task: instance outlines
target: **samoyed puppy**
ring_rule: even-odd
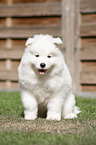
[[[47,114],[47,120],[61,120],[61,116],[65,119],[69,119],[76,118],[78,113],[80,113],[79,108],[75,106],[75,98],[72,92],[72,80],[68,69],[63,56],[59,48],[60,44],[62,44],[62,40],[59,37],[55,38],[49,35],[45,35],[41,34],[40,35],[36,35],[32,38],[28,38],[25,45],[26,47],[25,51],[21,60],[21,62],[18,69],[19,79],[19,83],[21,94],[21,98],[24,108],[24,116],[26,120],[33,120],[37,118],[39,112],[39,115],[40,113],[42,118],[44,114],[47,110],[46,116]]]

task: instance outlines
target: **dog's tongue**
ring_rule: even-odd
[[[40,74],[44,74],[44,72],[40,72]]]
[[[40,75],[41,74],[44,74],[45,72],[45,70],[39,70]]]

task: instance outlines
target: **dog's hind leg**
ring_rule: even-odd
[[[64,103],[62,112],[62,116],[64,119],[68,119],[77,118],[77,116],[75,112],[75,96],[72,94],[71,94],[66,97],[68,98],[66,98]]]

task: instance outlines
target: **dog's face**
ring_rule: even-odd
[[[43,75],[47,74],[47,73],[52,71],[56,66],[57,68],[58,61],[60,61],[61,54],[60,51],[55,44],[57,41],[57,44],[61,44],[62,42],[60,38],[53,38],[52,36],[46,35],[37,35],[33,38],[29,38],[26,43],[26,46],[29,48],[26,48],[30,54],[31,60],[31,65],[34,71],[36,71],[39,75]]]

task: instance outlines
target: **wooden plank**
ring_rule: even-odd
[[[13,49],[14,47],[17,48],[15,47],[20,48],[24,48],[25,47],[25,43],[27,39],[11,39],[11,42]]]
[[[71,73],[73,80],[74,78],[74,65],[75,67],[74,62],[74,26],[75,10],[75,6],[74,8],[75,4],[75,1],[73,0],[62,0],[62,37],[64,44],[63,43],[63,48],[65,56],[65,59]]]
[[[83,62],[81,65],[81,71],[82,69],[81,76],[81,84],[84,84],[82,85],[81,86],[81,90],[84,91],[91,91],[89,92],[94,91],[96,91],[96,74],[95,76],[96,72],[96,62]]]
[[[81,72],[80,75],[80,83],[83,84],[96,84],[96,71],[92,72]]]
[[[19,86],[18,81],[13,81],[12,80],[10,89],[15,90],[19,90]]]
[[[28,3],[39,2],[38,0],[12,0],[12,3],[18,3],[16,4],[21,3]]]
[[[6,27],[0,28],[0,38],[26,38],[31,37],[36,34],[41,34],[41,33],[45,34],[49,33],[48,34],[55,36],[61,36],[61,30],[60,26],[55,25],[57,26],[55,26],[51,25],[53,26],[49,25],[51,26],[42,25],[40,26],[34,26],[30,27],[32,26],[28,26],[22,27],[24,26],[20,27],[14,27],[8,28]]]
[[[96,92],[96,85],[81,85],[81,90],[83,91],[92,92]]]
[[[0,21],[0,27],[3,26],[7,25],[6,24],[6,19],[5,18],[1,18]]]
[[[92,13],[96,12],[96,0],[81,0],[80,5],[80,12],[83,13]]]
[[[82,62],[80,63],[81,65],[80,80],[80,83],[83,84],[90,84],[88,85],[92,84],[96,84],[96,61],[94,62]]]
[[[84,91],[86,92],[81,91],[83,92],[79,91],[78,92],[74,92],[75,96],[79,97],[90,98],[96,98],[96,91],[94,92]]]
[[[0,60],[0,70],[5,69],[6,65],[6,61],[4,60]]]
[[[83,60],[96,60],[96,38],[83,38],[82,40],[81,38],[81,42],[80,55],[80,59]]]
[[[15,71],[11,70],[5,70],[7,71],[3,70],[1,71],[0,72],[0,78],[1,82],[3,80],[8,80],[9,82],[9,80],[13,81],[17,81],[18,79],[18,74],[16,70]]]
[[[32,16],[55,16],[53,15],[60,16],[61,14],[61,3],[59,2],[49,2],[51,3],[47,2],[49,3],[38,3],[22,4],[14,4],[9,6],[7,5],[0,6],[0,17],[22,17],[29,16],[27,17]]]
[[[96,60],[96,48],[90,47],[90,49],[86,48],[81,48],[80,51],[79,56],[80,60]]]
[[[9,69],[11,69],[15,71],[16,69],[16,72],[20,63],[20,60],[8,60],[11,61],[10,66],[8,69],[7,64],[8,59],[6,60],[0,60],[0,71],[5,70],[5,71]]]
[[[6,87],[6,82],[4,81],[0,81],[0,90],[7,88]]]
[[[4,48],[0,48],[0,57],[1,61],[3,59],[11,59],[15,60],[13,59],[18,60],[19,59],[20,60],[24,51],[24,48],[14,48],[8,49]]]
[[[84,23],[96,23],[96,13],[92,14],[85,14],[81,15],[81,22]]]
[[[8,0],[0,0],[0,4],[7,4]]]
[[[20,63],[19,59],[18,61],[16,60],[17,61],[12,60],[11,63],[11,67],[14,71],[17,70],[18,70],[18,67]]]
[[[74,74],[75,82],[74,80],[75,86],[75,91],[74,89],[75,92],[80,91],[80,68],[79,53],[80,39],[79,34],[80,36],[80,15],[79,11],[80,7],[80,1],[79,0],[75,0],[75,12],[74,27],[74,53],[73,51],[74,55],[74,66],[75,66],[74,70]]]
[[[96,72],[96,62],[82,62],[80,63],[81,67],[81,71],[84,72]]]
[[[49,1],[53,2],[57,2],[62,0],[12,0],[12,3],[30,3],[39,2],[37,3],[44,2],[51,2]]]
[[[96,38],[81,38],[81,47],[83,48],[87,48],[88,49],[92,48],[96,49]]]
[[[47,16],[49,17],[30,17],[32,18],[28,17],[24,18],[25,17],[21,18],[20,17],[18,18],[13,18],[11,19],[12,23],[12,26],[17,26],[20,25],[18,26],[22,25],[24,26],[25,25],[32,25],[30,26],[35,25],[51,25],[49,24],[54,25],[60,25],[61,23],[61,17],[51,17]]]
[[[1,39],[0,42],[0,47],[6,47],[6,39]]]
[[[0,91],[4,90],[8,91],[12,91],[19,90],[19,88],[18,81],[0,81]]]
[[[96,23],[93,23],[89,24],[91,23],[88,24],[84,23],[86,24],[81,24],[80,29],[80,36],[83,37],[96,37]]]

